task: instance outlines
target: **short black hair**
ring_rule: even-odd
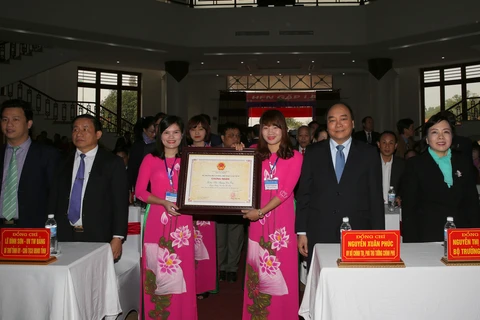
[[[424,125],[424,131],[425,135],[428,135],[428,130],[433,126],[438,123],[442,121],[446,121],[449,125],[452,132],[452,136],[455,132],[454,131],[455,129],[449,121],[447,117],[445,116],[440,112],[430,117],[426,123]]]
[[[154,118],[155,121],[153,122],[159,121],[157,120],[162,119],[166,117],[167,115],[167,114],[163,112],[160,112],[156,114]]]
[[[389,130],[386,130],[382,132],[379,137],[378,141],[380,141],[383,135],[389,134],[394,136],[395,142],[396,144],[398,141],[397,135],[394,132]]]
[[[90,114],[80,114],[82,115],[78,115],[73,119],[72,124],[72,128],[73,130],[73,126],[76,120],[81,119],[87,119],[91,120],[94,125],[95,132],[100,131],[102,131],[102,125],[99,119]]]
[[[371,116],[367,116],[363,118],[362,121],[362,125],[365,125],[367,119],[369,119],[369,118],[373,120],[373,118]]]
[[[235,123],[231,122],[227,122],[221,126],[221,132],[220,130],[221,135],[225,136],[226,131],[230,129],[238,129],[240,132],[240,127]]]
[[[259,137],[260,133],[260,126],[261,125],[257,124],[253,126],[253,133],[255,137]]]
[[[408,129],[414,122],[412,119],[408,118],[403,118],[405,119],[400,119],[397,123],[396,127],[399,134],[403,134],[405,129]]]
[[[352,109],[349,105],[344,102],[337,102],[330,106],[325,114],[325,119],[328,123],[328,114],[333,107],[337,105],[342,105],[346,107],[349,110],[351,117],[352,122],[354,119],[354,114]]]
[[[3,117],[3,111],[8,108],[19,108],[23,109],[27,122],[31,120],[33,120],[33,111],[30,103],[26,101],[19,99],[12,99],[4,101],[1,105],[1,113]]]
[[[211,119],[209,115],[203,113],[199,115],[202,116],[207,120],[207,121],[210,126],[211,124]]]

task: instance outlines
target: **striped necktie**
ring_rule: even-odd
[[[3,217],[9,221],[13,219],[16,215],[17,208],[18,184],[18,171],[17,167],[16,154],[20,147],[16,146],[17,147],[13,147],[12,157],[11,158],[9,164],[5,186],[4,192],[3,203]]]

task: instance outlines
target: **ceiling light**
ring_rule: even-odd
[[[345,73],[342,73],[343,76],[345,76]]]
[[[323,55],[336,54],[334,55],[343,54],[351,54],[351,52],[341,51],[326,51],[324,52],[216,52],[210,53],[212,52],[205,53],[202,55],[209,56],[232,56],[243,55],[241,56],[248,55],[311,55]]]
[[[217,78],[219,75],[220,74],[216,74]]]
[[[352,63],[355,63],[355,60],[352,60]]]
[[[453,36],[445,38],[445,37],[441,38],[413,43],[399,46],[391,47],[389,47],[389,51],[390,50],[402,49],[410,47],[423,45],[428,44],[441,42],[451,40],[459,39],[474,36],[480,35],[480,31],[476,31],[476,32],[461,34],[462,35]]]
[[[119,64],[121,62],[117,60],[116,63]]]
[[[251,72],[249,75],[252,76]]]
[[[310,62],[315,63],[315,61],[313,60]]]
[[[445,58],[446,57],[442,56],[441,59],[444,60]]]
[[[201,65],[204,65],[204,62],[202,60]]]
[[[283,74],[279,73],[279,77],[280,76]]]
[[[277,64],[281,63],[279,62],[281,61],[277,60]]]
[[[308,73],[308,75],[311,75],[311,73]]]
[[[241,61],[241,65],[242,64],[245,62]]]

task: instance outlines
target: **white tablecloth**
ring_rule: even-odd
[[[480,287],[480,266],[446,266],[439,260],[443,254],[443,246],[438,243],[425,243],[421,244],[401,244],[401,256],[407,268],[338,268],[336,262],[340,250],[338,244],[316,244],[304,295],[299,314],[306,319],[325,320],[353,320],[357,319],[374,320],[417,320],[433,319],[437,320],[480,319],[480,307],[478,291]]]
[[[100,320],[105,317],[115,319],[121,310],[118,298],[118,291],[112,252],[109,244],[101,243],[60,243],[61,252],[57,261],[49,265],[0,265],[0,320],[36,319],[41,320],[66,320],[85,319]]]

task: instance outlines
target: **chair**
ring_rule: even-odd
[[[139,207],[129,206],[129,232],[123,245],[121,258],[115,265],[115,269],[117,277],[117,281],[119,290],[119,299],[122,310],[122,314],[117,317],[117,320],[124,320],[131,311],[135,311],[139,312],[140,300],[138,292],[140,291],[140,262],[141,242],[140,227],[142,222],[141,213],[141,208]]]

